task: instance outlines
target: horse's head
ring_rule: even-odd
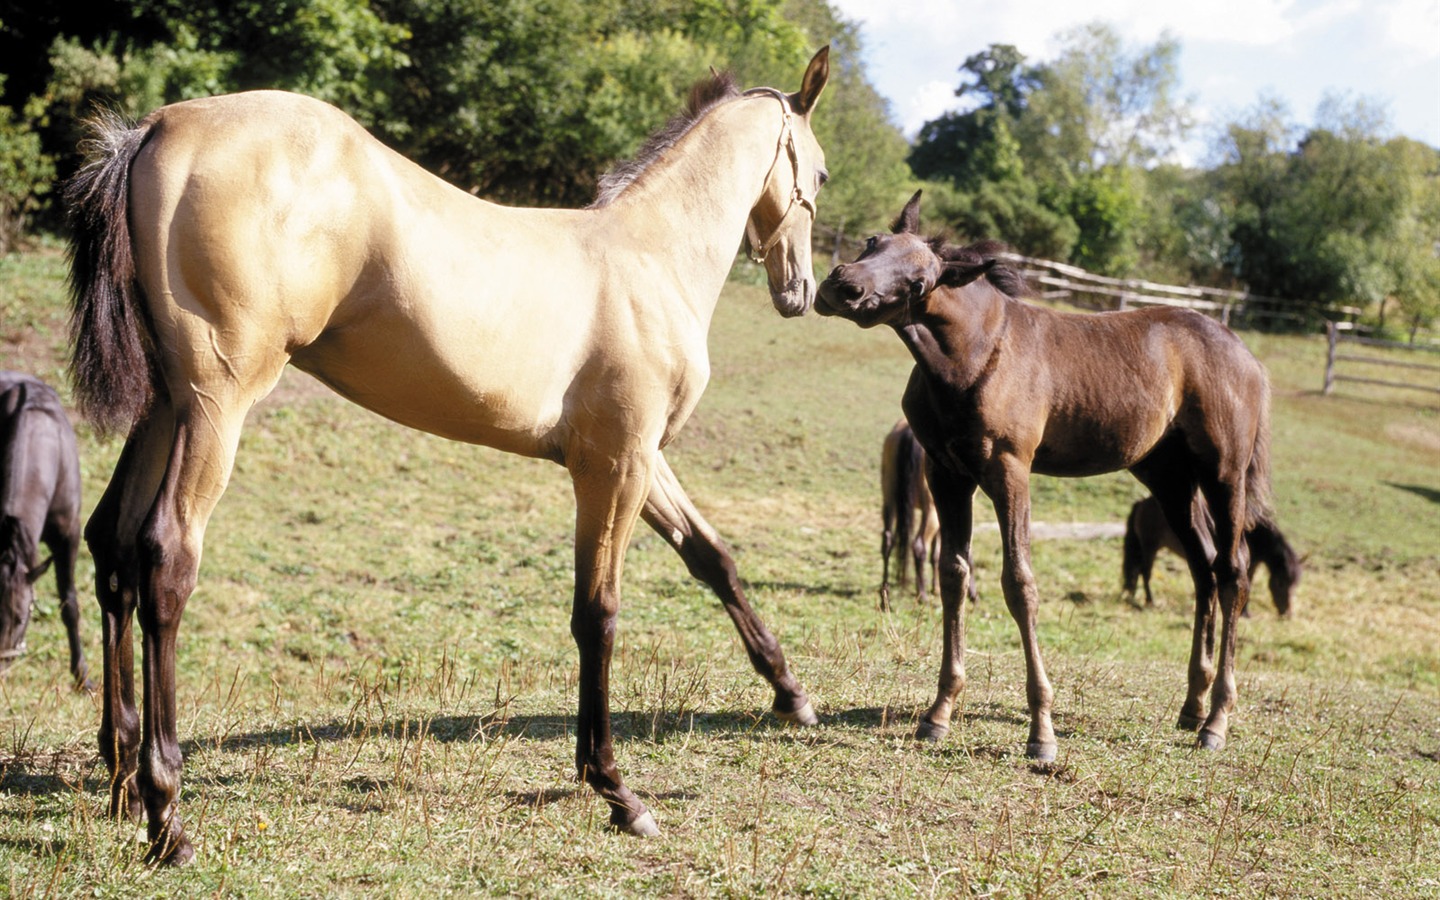
[[[996,263],[995,257],[977,254],[966,249],[947,247],[939,240],[928,240],[918,235],[920,191],[917,191],[901,212],[889,235],[878,235],[868,238],[864,249],[855,262],[836,266],[819,287],[817,310],[822,315],[839,315],[867,328],[882,324],[892,324],[909,320],[911,306],[921,302],[939,286],[960,287],[987,273]]]
[[[747,224],[747,237],[752,258],[765,267],[773,304],[783,316],[803,315],[813,304],[815,285],[811,257],[811,239],[816,195],[828,176],[823,152],[811,129],[810,114],[829,77],[828,47],[824,47],[813,57],[805,71],[800,91],[789,95],[770,88],[758,88],[746,93],[775,98],[781,106],[780,129],[774,155],[759,198],[751,210]]]
[[[1277,614],[1289,618],[1295,596],[1303,571],[1303,560],[1289,545],[1282,542],[1278,559],[1266,561],[1269,574],[1268,584]]]
[[[32,564],[32,552],[35,545],[23,524],[13,517],[0,518],[0,671],[4,671],[14,659],[23,654],[25,649],[24,637],[28,626],[34,595],[34,583],[50,567],[50,558],[37,565]]]

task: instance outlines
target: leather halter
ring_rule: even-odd
[[[778,242],[791,215],[797,207],[808,210],[813,224],[816,213],[814,202],[805,196],[800,186],[800,170],[792,123],[794,114],[788,96],[777,89],[769,87],[757,87],[744,92],[745,96],[770,96],[780,101],[783,117],[781,130],[777,143],[775,156],[765,178],[764,185],[768,186],[780,161],[782,152],[788,155],[794,176],[791,196],[785,210],[770,237],[765,242],[760,241],[754,218],[753,211],[746,224],[746,238],[749,249],[749,257],[753,262],[763,265],[768,254]]]

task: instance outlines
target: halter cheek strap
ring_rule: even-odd
[[[813,223],[816,213],[814,203],[805,196],[800,186],[800,171],[798,155],[792,124],[793,113],[788,97],[776,88],[762,87],[745,91],[746,96],[764,95],[773,97],[781,103],[783,119],[774,157],[763,184],[768,187],[780,162],[782,152],[789,156],[793,174],[792,192],[785,210],[770,237],[762,242],[759,237],[753,214],[746,220],[746,235],[750,259],[757,264],[763,264],[768,254],[778,242],[791,216],[798,207],[809,211]]]

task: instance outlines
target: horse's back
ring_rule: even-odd
[[[185,328],[196,315],[219,331],[233,333],[248,325],[286,332],[279,338],[288,344],[304,343],[316,336],[371,262],[375,224],[386,212],[385,194],[400,183],[416,180],[394,161],[399,159],[338,109],[308,97],[276,91],[260,91],[187,101],[158,109],[142,123],[150,132],[131,169],[130,212],[137,265],[159,336]],[[174,296],[175,310],[160,299]]]

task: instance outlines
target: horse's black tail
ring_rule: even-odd
[[[146,411],[154,397],[156,368],[152,360],[140,288],[137,282],[128,213],[130,169],[149,133],[148,126],[132,126],[113,116],[98,116],[89,123],[91,136],[84,146],[89,161],[63,187],[70,227],[71,356],[70,375],[78,408],[102,433],[125,430]]]
[[[1141,574],[1143,554],[1140,541],[1138,517],[1143,501],[1134,504],[1127,518],[1123,542],[1122,569],[1122,586],[1125,594],[1132,594],[1136,591],[1138,580]]]

